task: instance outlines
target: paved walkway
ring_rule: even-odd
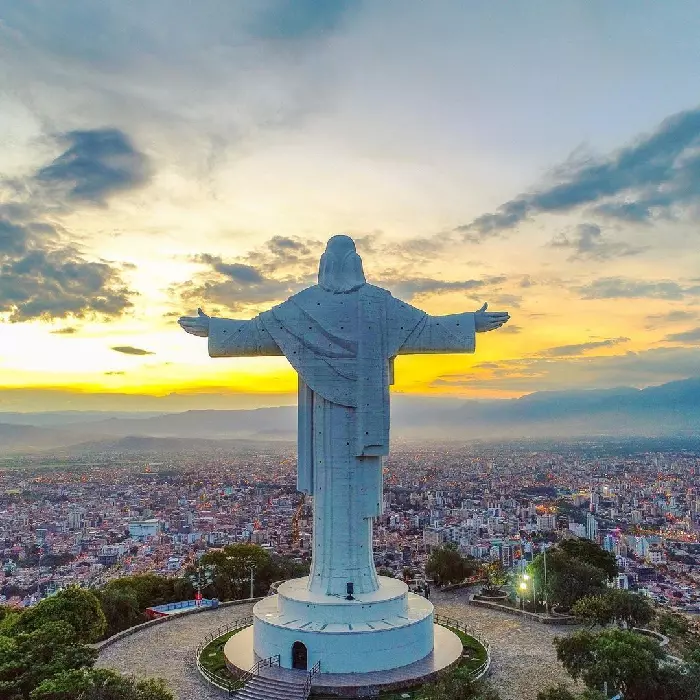
[[[468,590],[457,590],[433,595],[432,600],[438,612],[463,621],[490,642],[492,654],[491,681],[504,700],[535,700],[539,691],[561,682],[572,684],[571,680],[557,660],[552,642],[555,636],[564,636],[572,631],[574,627],[545,625],[516,616],[485,608],[467,606]]]
[[[437,593],[431,598],[438,612],[464,621],[492,644],[492,669],[491,680],[502,696],[503,700],[535,700],[538,691],[560,682],[567,682],[569,678],[557,661],[552,641],[555,636],[567,634],[572,628],[543,625],[488,609],[467,606],[467,591],[454,591],[446,593]],[[194,665],[194,653],[201,639],[210,631],[236,618],[250,614],[253,605],[246,604],[188,616],[146,629],[116,642],[101,653],[97,665],[141,676],[159,676],[165,678],[179,700],[221,700],[222,695],[202,680]]]
[[[243,604],[186,616],[158,625],[150,627],[119,640],[101,652],[96,665],[103,668],[109,668],[141,677],[161,677],[166,680],[178,700],[221,700],[225,695],[211,686],[202,679],[195,666],[194,657],[197,646],[207,633],[238,618],[251,614],[253,604]]]

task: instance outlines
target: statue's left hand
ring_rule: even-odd
[[[506,323],[510,317],[507,312],[487,312],[488,303],[485,303],[479,310],[475,312],[475,328],[476,332],[486,332],[497,329]]]
[[[209,327],[210,317],[203,312],[201,308],[198,308],[196,317],[181,317],[178,321],[179,325],[188,333],[200,337],[208,337],[209,333]]]

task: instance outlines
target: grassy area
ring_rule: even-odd
[[[232,683],[236,686],[242,686],[243,684],[238,682],[230,672],[226,666],[223,650],[225,645],[229,638],[239,630],[235,630],[215,639],[204,648],[200,656],[200,663],[201,667],[222,680],[223,683]]]

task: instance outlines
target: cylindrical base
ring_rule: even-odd
[[[310,669],[320,660],[320,673],[362,673],[387,670],[411,664],[429,655],[433,649],[433,606],[427,599],[408,593],[404,582],[381,577],[379,591],[359,596],[350,601],[338,597],[316,595],[307,589],[307,579],[297,579],[281,584],[278,595],[267,597],[254,606],[254,650],[257,657],[264,658],[279,655],[282,668]]]

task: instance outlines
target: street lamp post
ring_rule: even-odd
[[[525,580],[521,580],[519,587],[521,592],[520,599],[521,607],[521,611],[524,610],[524,599],[525,593],[527,589],[527,584]]]

